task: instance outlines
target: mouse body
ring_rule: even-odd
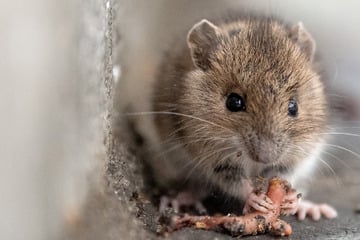
[[[153,88],[151,113],[154,129],[148,129],[148,139],[154,155],[149,163],[152,169],[154,178],[159,185],[171,188],[175,184],[181,183],[184,189],[198,195],[200,200],[211,190],[213,186],[228,194],[247,201],[249,207],[264,211],[271,208],[271,204],[262,196],[252,194],[254,177],[261,176],[267,178],[273,176],[282,176],[302,191],[300,179],[309,178],[316,167],[326,139],[322,133],[326,131],[328,118],[327,101],[322,80],[314,61],[315,41],[301,22],[290,26],[272,17],[244,17],[223,21],[209,21],[205,19],[197,23],[164,55],[162,63],[158,69]],[[311,216],[315,219],[322,214],[328,217],[336,217],[336,212],[330,206],[326,206],[327,211],[314,204],[299,214],[301,208],[296,195],[289,196],[289,214],[298,213],[302,219],[317,206],[318,211]]]

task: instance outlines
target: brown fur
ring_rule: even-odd
[[[162,140],[167,142],[166,148],[177,145],[176,150],[168,152],[164,161],[173,161],[188,174],[184,178],[195,176],[220,187],[226,191],[235,194],[242,179],[264,174],[272,171],[290,173],[314,148],[315,143],[322,141],[321,133],[326,126],[326,101],[320,77],[313,67],[312,57],[315,49],[312,38],[303,28],[295,27],[291,28],[271,18],[248,18],[242,20],[214,25],[205,21],[196,24],[189,33],[187,47],[185,39],[179,48],[168,52],[158,74],[153,102],[155,111],[163,111],[190,115],[206,121],[175,115],[158,114],[155,121]],[[230,112],[225,105],[227,97],[232,91],[246,98],[246,112]],[[288,106],[290,98],[296,100],[299,108],[298,116],[292,117],[288,115]],[[270,164],[259,163],[259,156],[267,156],[272,160]]]

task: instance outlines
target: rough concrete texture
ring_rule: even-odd
[[[104,186],[102,190],[92,189],[89,195],[81,217],[76,222],[69,226],[70,234],[66,237],[70,239],[162,239],[158,234],[162,229],[159,224],[159,214],[144,191],[144,181],[141,162],[137,157],[133,142],[129,143],[130,135],[126,135],[127,129],[122,129],[122,137],[117,137],[114,143],[114,152],[111,153],[106,165]],[[292,225],[293,235],[286,239],[360,239],[360,214],[355,213],[355,202],[358,197],[360,180],[356,171],[344,171],[343,174],[337,176],[343,180],[340,187],[334,179],[327,176],[320,176],[314,183],[309,194],[314,200],[326,201],[339,207],[339,217],[333,220],[327,220],[323,219],[317,222],[306,220],[302,222],[297,221],[295,217],[284,218]],[[216,239],[220,240],[233,239],[229,236],[213,232],[190,229],[185,229],[168,235],[169,239],[183,240],[200,239]],[[247,237],[244,239],[274,239],[268,235]],[[218,204],[219,200],[213,200],[213,204]],[[211,207],[211,203],[206,205]]]
[[[140,176],[139,167],[135,158],[123,144],[119,144],[115,141],[116,150],[109,155],[106,170],[104,168],[104,185],[99,189],[90,189],[88,196],[81,215],[73,222],[68,223],[65,239],[146,239],[153,238],[154,234],[146,231],[144,217],[152,212],[149,209],[145,215],[144,211],[150,203],[142,198],[140,189],[142,185]]]
[[[330,239],[360,239],[360,216],[346,210],[341,210],[340,213],[339,218],[335,220],[323,220],[316,222],[310,220],[306,220],[302,222],[299,222],[293,217],[282,218],[288,221],[291,225],[294,233],[289,237],[284,237],[284,239],[298,239],[302,240],[313,239],[323,239],[321,240]],[[206,231],[190,229],[184,229],[184,230],[174,233],[171,239],[177,240],[194,239],[208,239],[229,240],[235,238],[225,235]],[[245,239],[280,239],[267,235],[261,235],[257,236],[249,236],[243,238]]]

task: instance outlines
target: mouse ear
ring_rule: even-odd
[[[290,38],[299,46],[303,53],[305,53],[309,61],[312,61],[314,57],[316,48],[316,44],[315,41],[311,35],[305,28],[302,22],[298,22],[298,23],[294,25],[291,29],[290,34]]]
[[[217,26],[205,19],[203,19],[192,27],[188,34],[187,38],[187,42],[189,47],[191,51],[191,56],[193,61],[196,66],[203,70],[207,70],[210,66],[210,62],[209,57],[211,53],[216,47],[218,41],[217,37],[220,31]]]

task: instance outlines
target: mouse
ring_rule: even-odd
[[[150,117],[153,127],[143,128],[145,138],[150,144],[153,157],[149,157],[148,164],[156,183],[165,189],[169,189],[168,194],[162,197],[160,203],[160,211],[171,205],[178,211],[182,205],[194,205],[197,209],[204,211],[201,201],[215,188],[245,202],[244,213],[254,210],[268,213],[272,208],[271,200],[262,192],[255,192],[254,179],[259,176],[265,178],[280,176],[286,179],[302,194],[306,194],[306,187],[303,180],[309,179],[319,164],[319,158],[327,140],[324,134],[329,118],[328,101],[323,82],[315,56],[316,44],[314,39],[301,21],[291,25],[273,17],[246,16],[229,19],[201,20],[188,29],[164,55],[157,71],[152,90]],[[293,191],[286,196],[282,208],[285,215],[297,215],[300,221],[308,216],[317,221],[320,217],[333,218],[337,216],[336,210],[330,205],[314,203]]]

